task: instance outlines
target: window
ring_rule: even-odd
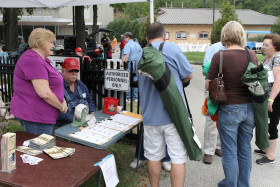
[[[199,35],[199,39],[208,39],[209,37],[209,33],[207,32],[199,32],[198,35]]]
[[[166,32],[165,35],[165,39],[168,40],[169,40],[169,32]]]
[[[187,33],[185,32],[177,32],[176,35],[176,39],[187,39]]]

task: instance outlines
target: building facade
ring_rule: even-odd
[[[19,37],[23,37],[27,39],[30,33],[34,28],[43,27],[51,30],[57,35],[73,35],[73,7],[63,7],[59,8],[52,9],[46,8],[35,8],[32,15],[28,15],[25,9],[22,17],[19,17],[18,26],[18,31]],[[98,14],[97,25],[101,28],[106,28],[109,22],[113,21],[114,17],[113,8],[107,4],[102,5],[98,5],[98,11],[97,16]],[[86,32],[90,33],[92,32],[93,18],[93,6],[85,6],[84,12]],[[4,39],[3,38],[3,26],[2,28],[3,22],[3,15],[0,14],[0,40]]]
[[[205,8],[160,8],[157,12],[157,20],[162,23],[165,27],[166,31],[166,40],[172,42],[180,46],[183,51],[193,51],[189,48],[195,48],[194,51],[205,51],[211,43],[210,38],[213,24],[213,20],[216,21],[222,16],[217,8],[213,15],[213,9]],[[237,9],[236,12],[240,21],[244,27],[245,31],[270,31],[272,25],[276,22],[277,17],[269,15],[262,14],[252,10],[246,9]],[[254,34],[250,34],[250,36],[254,36]]]

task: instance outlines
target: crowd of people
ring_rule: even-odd
[[[251,50],[245,51],[246,36],[242,25],[235,21],[229,21],[221,31],[221,41],[209,47],[205,54],[204,63],[211,62],[205,82],[205,96],[208,96],[209,83],[217,77],[219,73],[220,58],[222,57],[222,63],[223,79],[227,96],[227,102],[219,105],[217,111],[218,118],[217,129],[210,116],[206,116],[204,135],[204,144],[202,161],[206,164],[211,164],[213,155],[221,156],[225,178],[219,182],[216,186],[225,187],[250,186],[250,177],[252,165],[251,142],[255,126],[254,115],[254,107],[252,103],[252,96],[247,86],[240,81],[249,64],[248,54],[253,64],[259,65],[255,52]],[[78,104],[86,104],[89,108],[89,113],[93,113],[96,108],[89,91],[84,83],[77,79],[80,69],[78,60],[74,58],[67,58],[63,61],[61,74],[48,58],[53,52],[55,36],[51,31],[39,27],[31,32],[28,41],[30,48],[21,55],[14,70],[13,85],[14,91],[11,103],[11,112],[21,124],[27,132],[39,135],[43,133],[52,135],[55,126],[59,127],[72,122],[75,108]],[[120,50],[121,67],[128,63],[127,69],[137,75],[134,81],[138,81],[138,89],[133,90],[133,95],[127,93],[127,100],[137,100],[139,92],[141,110],[143,118],[144,132],[141,147],[138,141],[137,148],[141,152],[139,164],[143,164],[147,159],[149,181],[152,187],[158,186],[162,167],[169,172],[172,186],[184,186],[186,171],[186,164],[188,153],[175,125],[166,110],[160,95],[158,86],[151,77],[139,73],[138,65],[142,57],[143,51],[140,45],[135,41],[132,32],[126,32],[121,37],[120,45],[118,48],[116,36],[112,42],[105,32],[101,41],[104,60],[112,58],[112,53]],[[277,127],[280,117],[280,36],[276,34],[268,34],[264,36],[263,51],[266,56],[261,63],[268,72],[268,103],[266,107],[269,118],[269,142],[270,146],[263,150],[259,149],[253,150],[257,154],[262,154],[262,158],[256,160],[256,164],[274,164],[278,133]],[[163,25],[157,22],[149,25],[146,30],[147,43],[158,51],[160,49],[169,73],[168,77],[174,79],[183,101],[183,83],[189,82],[194,75],[192,66],[180,48],[173,43],[165,41],[165,29]],[[75,49],[76,56],[83,56],[83,50],[79,47]],[[135,168],[137,162],[136,155],[130,167]]]

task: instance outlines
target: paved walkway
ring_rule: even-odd
[[[224,178],[223,168],[222,167],[221,158],[217,156],[213,156],[213,163],[210,165],[203,164],[202,161],[197,162],[193,161],[187,161],[186,168],[186,174],[185,187],[213,187],[217,186],[217,183]],[[203,103],[204,99],[204,79],[201,73],[201,66],[197,65],[193,65],[194,69],[194,77],[191,81],[190,86],[185,89],[190,107],[191,112],[193,116],[194,123],[198,136],[201,142],[203,146],[204,129],[205,117],[201,113],[201,107]],[[251,184],[252,187],[275,187],[280,186],[280,144],[278,143],[276,155],[276,163],[273,165],[260,165],[256,164],[255,160],[262,157],[253,153],[252,154],[252,161]],[[169,177],[166,177],[161,180],[160,185],[162,187],[170,187],[171,185]],[[256,137],[253,137],[252,142],[252,151],[257,148],[254,142]]]
[[[213,187],[217,186],[217,183],[224,178],[223,168],[222,167],[221,158],[217,156],[213,156],[213,162],[211,165],[207,165],[199,161],[187,161],[186,166],[186,172],[185,187]],[[198,63],[194,63],[193,67],[194,69],[194,77],[191,81],[191,84],[185,89],[188,100],[190,107],[191,112],[193,116],[194,124],[199,138],[203,147],[205,117],[201,113],[201,107],[204,101],[204,85],[205,81],[202,75],[201,65],[194,65]],[[276,163],[273,165],[260,165],[256,164],[255,160],[262,157],[253,153],[252,154],[252,162],[251,183],[251,187],[276,187],[280,186],[280,143],[278,143],[276,155]],[[170,187],[171,185],[170,177],[168,172],[162,172],[162,175],[160,183],[160,187]],[[256,137],[253,137],[252,142],[252,151],[257,148],[254,142]],[[113,53],[113,59],[119,59],[119,53]]]

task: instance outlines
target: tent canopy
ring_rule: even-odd
[[[154,19],[154,15],[153,4],[154,0],[0,0],[0,7],[3,8],[36,8],[40,7],[55,8],[66,6],[80,6],[91,5],[112,4],[126,3],[141,2],[150,2],[150,22],[153,23]]]
[[[0,0],[0,7],[5,8],[20,8],[24,7],[29,8],[34,7],[39,7],[56,8],[64,6],[77,6],[92,5],[111,4],[125,3],[140,2],[147,2],[151,0]]]

